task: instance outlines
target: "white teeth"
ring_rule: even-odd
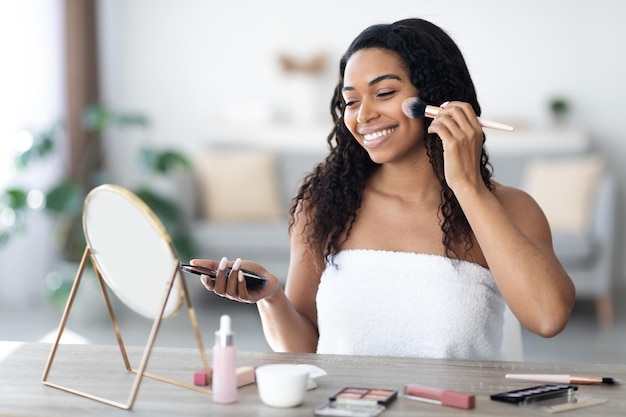
[[[368,141],[373,140],[392,133],[397,128],[393,128],[391,129],[387,129],[369,134],[367,134],[363,135],[364,140]]]

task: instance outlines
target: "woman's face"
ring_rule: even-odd
[[[366,150],[374,162],[383,163],[394,161],[408,154],[418,143],[423,150],[423,120],[409,118],[404,114],[401,107],[404,100],[418,95],[418,89],[410,82],[408,72],[398,55],[390,51],[377,48],[361,49],[353,54],[346,63],[342,93],[346,104],[344,115],[344,123],[354,137]]]

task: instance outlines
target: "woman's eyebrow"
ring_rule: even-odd
[[[384,75],[378,76],[368,83],[369,86],[372,86],[384,80],[391,79],[401,81],[403,80],[398,76],[394,74],[386,74]],[[354,90],[354,87],[350,86],[344,86],[341,91],[350,91]]]

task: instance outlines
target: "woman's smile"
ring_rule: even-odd
[[[396,131],[397,127],[391,128],[386,128],[368,132],[361,133],[363,140],[363,146],[369,148],[373,148],[378,146],[387,141],[394,132]]]

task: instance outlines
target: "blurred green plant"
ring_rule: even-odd
[[[560,120],[564,118],[568,111],[569,111],[570,107],[569,101],[565,98],[561,97],[554,97],[549,100],[549,105],[550,111],[552,115],[556,120]]]
[[[188,171],[191,169],[191,165],[188,159],[178,152],[171,150],[161,150],[161,151],[149,148],[143,148],[140,153],[140,163],[144,170],[158,174],[167,174],[176,169],[182,169]]]
[[[14,165],[17,170],[24,170],[29,164],[31,160],[44,158],[54,152],[55,139],[59,131],[64,128],[63,124],[61,122],[57,122],[47,130],[33,137],[33,144],[27,149],[22,152],[17,153],[14,157]]]
[[[0,193],[0,246],[7,243],[11,237],[25,229],[26,210],[41,208],[54,215],[57,221],[60,255],[63,260],[75,262],[80,260],[86,244],[83,233],[81,216],[83,202],[88,192],[95,187],[108,182],[106,169],[102,165],[103,156],[102,139],[106,130],[112,127],[134,127],[145,128],[149,126],[149,120],[141,114],[123,113],[117,112],[100,105],[90,105],[84,111],[82,117],[82,125],[89,134],[79,169],[77,174],[71,177],[69,173],[45,193],[20,187],[10,187]],[[143,185],[134,191],[157,215],[170,235],[180,258],[191,259],[194,253],[194,244],[190,237],[187,224],[181,209],[175,202],[163,196],[148,186]],[[165,176],[176,170],[190,170],[191,164],[183,154],[173,150],[160,150],[147,147],[140,150],[138,163],[143,171],[155,175]],[[17,171],[26,170],[34,160],[48,158],[56,149],[59,137],[64,130],[64,123],[58,122],[46,131],[34,134],[32,146],[14,156],[14,166]]]

